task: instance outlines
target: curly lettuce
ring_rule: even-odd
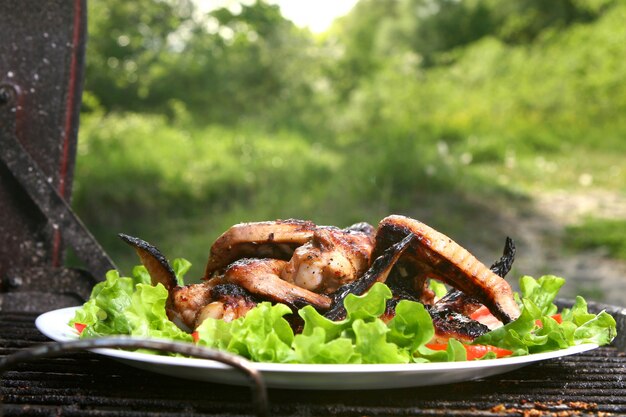
[[[586,343],[592,343],[603,345],[610,343],[616,335],[616,321],[611,315],[604,311],[594,314],[588,312],[586,301],[581,296],[576,297],[575,303],[571,309],[565,309],[560,313],[559,322],[554,316],[557,312],[557,307],[553,302],[565,280],[552,275],[547,275],[536,280],[526,275],[520,279],[521,294],[517,297],[521,306],[521,314],[518,319],[504,326],[494,330],[480,337],[475,343],[488,344],[512,350],[514,355],[524,355],[561,349]]]
[[[492,349],[479,349],[486,347],[508,350],[513,355],[524,355],[561,349],[585,343],[609,344],[616,335],[616,321],[607,312],[589,313],[583,297],[577,297],[572,307],[559,313],[554,301],[565,280],[556,276],[548,275],[535,279],[526,275],[520,279],[520,292],[514,296],[521,307],[521,315],[517,320],[483,335],[475,341],[473,350],[455,339],[450,339],[446,345],[435,348],[429,344],[435,333],[431,317],[425,305],[404,299],[397,304],[394,317],[387,322],[381,319],[392,296],[390,289],[382,283],[376,283],[364,296],[348,295],[345,300],[346,319],[332,322],[309,305],[297,311],[298,318],[303,324],[301,333],[295,335],[289,322],[294,320],[291,309],[283,304],[260,303],[243,317],[230,322],[208,318],[196,330],[192,336],[180,329],[167,318],[165,307],[168,295],[167,290],[161,285],[151,286],[149,273],[142,265],[134,269],[131,277],[122,277],[115,271],[109,271],[105,280],[94,287],[90,298],[76,313],[70,324],[80,323],[85,326],[80,337],[99,337],[111,335],[123,335],[162,338],[189,342],[194,341],[199,345],[234,353],[258,362],[332,364],[355,364],[463,361],[472,358],[490,359],[496,357]],[[191,265],[185,260],[176,260],[174,269],[179,283],[183,283],[183,276]]]
[[[89,300],[75,314],[69,324],[73,326],[78,324],[85,327],[80,333],[80,338],[87,338],[120,335],[160,338],[192,342],[192,336],[180,329],[168,319],[165,308],[168,293],[163,285],[152,286],[150,276],[145,267],[137,266],[133,269],[131,278],[120,276],[119,272],[114,270],[107,272],[105,281],[99,283],[94,286]],[[180,271],[186,272],[183,267]]]

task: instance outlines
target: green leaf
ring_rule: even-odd
[[[295,362],[302,363],[335,364],[362,363],[361,355],[355,352],[354,345],[350,339],[341,337],[327,342],[324,328],[315,328],[309,335],[299,334],[295,336],[293,344],[295,355]]]
[[[144,265],[138,265],[133,268],[132,272],[132,276],[134,285],[140,284],[144,284],[151,285],[151,277],[148,271]]]
[[[176,278],[178,286],[184,286],[184,275],[188,272],[191,267],[191,263],[185,259],[181,258],[175,258],[172,263],[172,267],[174,271]]]
[[[173,322],[168,319],[165,308],[165,304],[168,297],[168,290],[161,284],[154,286],[143,284],[138,284],[135,291],[132,296],[132,301],[129,307],[125,311],[125,315],[131,328],[130,334],[134,336],[154,338],[159,338],[192,342],[192,336],[178,328]]]
[[[228,344],[228,350],[238,353],[255,361],[264,362],[293,362],[293,352],[291,347],[294,337],[292,329],[283,316],[292,312],[288,307],[282,304],[272,305],[268,302],[262,302],[244,316],[232,322],[231,327],[231,339]]]
[[[522,312],[518,319],[500,328],[494,330],[478,338],[474,343],[483,344],[488,344],[512,350],[514,355],[522,355],[562,349],[583,343],[595,343],[602,345],[610,343],[616,334],[616,323],[612,316],[604,312],[597,315],[589,313],[587,309],[587,304],[582,297],[577,297],[575,302],[571,309],[564,309],[561,314],[562,324],[550,316],[556,313],[556,306],[552,303],[564,282],[562,278],[549,275],[535,280],[531,277],[522,277],[520,280]]]
[[[134,287],[133,279],[126,277],[120,277],[118,271],[112,270],[106,274],[106,280],[99,283],[94,286],[90,299],[83,307],[76,312],[74,317],[70,322],[71,324],[78,323],[88,324],[81,334],[82,338],[98,337],[113,334],[125,335],[130,334],[130,326],[124,312],[131,303],[131,297]]]
[[[298,311],[298,313],[304,321],[304,325],[302,334],[307,336],[312,334],[316,328],[320,328],[324,329],[325,339],[325,343],[340,336],[350,325],[350,320],[348,319],[337,321],[333,321],[325,317],[315,310],[312,306],[308,305]]]
[[[530,300],[539,307],[543,315],[551,315],[557,313],[557,307],[552,303],[554,300],[560,289],[565,284],[565,279],[551,275],[545,275],[536,280],[529,276],[525,276],[521,277],[519,282],[522,297]]]
[[[447,294],[448,290],[444,284],[436,280],[430,278],[429,283],[429,288],[434,292],[436,297],[438,298],[442,298],[443,297]]]
[[[387,338],[390,341],[401,347],[407,348],[411,352],[413,352],[430,341],[434,335],[434,327],[430,315],[426,309],[422,304],[416,302],[405,300],[401,300],[396,307],[396,313],[393,319],[388,323],[389,331]]]
[[[378,320],[367,322],[361,319],[357,319],[352,325],[356,339],[355,347],[355,351],[361,355],[362,363],[405,363],[409,362],[410,358],[408,351],[399,348],[399,346],[393,343],[387,342],[386,335],[389,330],[383,321]]]
[[[227,322],[223,320],[208,317],[195,330],[198,336],[198,345],[221,350],[226,350],[231,340],[231,328],[232,322]]]
[[[467,352],[463,344],[455,339],[452,338],[448,340],[448,344],[446,352],[448,357],[448,362],[463,361],[467,361]]]
[[[366,321],[370,321],[379,317],[385,312],[386,306],[386,301],[392,298],[391,290],[385,285],[377,282],[370,289],[367,293],[361,296],[357,296],[353,294],[349,294],[344,300],[344,304],[347,314],[347,319],[351,321],[355,321],[359,319]]]

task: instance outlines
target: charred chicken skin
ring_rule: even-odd
[[[394,215],[384,218],[376,228],[366,223],[358,223],[344,229],[328,226],[318,226],[311,222],[293,219],[239,224],[231,227],[212,244],[202,283],[178,287],[173,271],[162,254],[153,246],[139,239],[123,235],[119,236],[133,247],[150,273],[154,285],[161,283],[170,292],[166,306],[169,317],[194,329],[208,317],[230,321],[244,315],[260,301],[283,302],[294,311],[306,305],[311,305],[331,320],[344,318],[343,299],[349,294],[363,295],[375,282],[386,282],[394,294],[383,319],[393,317],[395,306],[400,299],[420,301],[428,307],[436,329],[436,342],[452,337],[468,342],[486,332],[487,327],[467,317],[475,310],[484,306],[504,324],[519,317],[519,309],[513,298],[511,286],[502,278],[510,268],[514,255],[514,248],[508,239],[503,257],[489,269],[466,250],[446,236],[418,221],[407,217]],[[454,288],[438,303],[427,285],[428,279],[436,279]]]
[[[513,292],[509,284],[501,277],[497,275],[467,251],[447,236],[414,219],[402,216],[393,215],[386,218],[381,221],[377,230],[375,255],[400,239],[412,234],[417,237],[416,241],[405,255],[405,259],[414,266],[418,274],[415,278],[422,280],[428,276],[441,281],[461,291],[467,295],[475,298],[488,307],[491,313],[503,322],[507,323],[517,318],[520,313],[519,308],[513,297]]]

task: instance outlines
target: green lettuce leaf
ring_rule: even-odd
[[[401,300],[396,307],[396,313],[393,319],[388,323],[389,331],[387,338],[391,342],[401,347],[406,348],[413,353],[431,340],[435,333],[433,324],[430,315],[424,306],[419,303],[406,300]]]
[[[409,352],[395,344],[387,341],[386,335],[390,330],[383,321],[378,319],[367,322],[361,319],[356,319],[352,325],[355,336],[355,351],[361,355],[362,363],[405,363],[409,362],[410,356]]]
[[[282,304],[273,304],[264,301],[248,312],[245,316],[231,322],[229,340],[227,347],[228,351],[239,354],[254,361],[284,363],[293,361],[293,352],[291,347],[294,337],[293,331],[284,316],[291,313],[290,308]]]
[[[386,301],[392,298],[391,290],[385,285],[381,283],[375,283],[366,294],[359,296],[350,293],[345,299],[344,304],[347,314],[348,321],[355,321],[359,319],[366,321],[370,321],[378,318],[385,312],[386,306]]]
[[[355,346],[350,338],[340,337],[329,340],[323,327],[313,328],[309,334],[300,334],[296,335],[293,342],[294,356],[295,362],[300,363],[325,364],[339,364],[362,363],[361,355],[355,351]]]
[[[158,338],[192,342],[192,336],[178,328],[166,315],[165,304],[168,297],[168,290],[161,284],[154,286],[143,284],[138,284],[131,298],[131,303],[124,312],[124,314],[130,326],[130,334],[134,336],[150,338]]]
[[[605,312],[597,314],[588,313],[586,301],[581,297],[577,297],[575,303],[571,309],[564,310],[561,314],[562,323],[558,323],[552,316],[558,311],[553,301],[564,282],[562,278],[551,276],[546,276],[536,279],[526,276],[520,279],[522,312],[518,319],[504,326],[487,333],[476,340],[475,344],[488,344],[512,350],[514,356],[557,350],[585,343],[595,343],[602,345],[610,343],[616,334],[616,323],[613,317]]]
[[[436,297],[437,298],[441,298],[447,294],[448,290],[444,284],[436,280],[430,278],[429,283],[429,289],[431,289],[434,293]]]
[[[115,270],[107,273],[106,280],[94,286],[90,299],[76,313],[70,324],[81,323],[87,325],[80,337],[97,337],[109,335],[127,335],[160,338],[191,342],[194,338],[198,345],[236,353],[254,361],[286,363],[395,363],[467,360],[467,351],[462,343],[454,339],[449,340],[445,350],[433,350],[427,347],[436,332],[426,307],[419,303],[403,300],[397,304],[394,317],[386,323],[381,318],[392,295],[387,285],[376,283],[364,296],[348,295],[344,301],[346,319],[332,322],[309,305],[297,311],[304,323],[302,333],[295,335],[285,316],[292,314],[292,310],[283,304],[260,303],[243,317],[231,322],[208,318],[196,330],[195,337],[181,330],[168,319],[165,307],[169,294],[162,285],[152,286],[149,273],[142,265],[133,268],[132,277],[122,277]],[[515,356],[566,348],[584,343],[609,344],[616,335],[616,322],[608,313],[593,314],[588,312],[587,304],[582,297],[577,297],[572,308],[563,310],[560,317],[554,316],[557,310],[554,300],[565,281],[561,278],[549,275],[537,279],[527,276],[520,278],[520,293],[514,296],[522,309],[519,319],[479,337],[474,343],[490,345],[511,350]],[[174,267],[178,282],[182,284],[184,275],[189,269],[190,263],[184,260],[175,260]],[[495,358],[495,353],[488,353],[482,359]]]
[[[558,309],[553,303],[560,289],[565,284],[565,279],[551,275],[545,275],[536,280],[529,276],[522,276],[519,281],[522,298],[532,301],[541,311],[542,315],[552,315],[556,313]]]
[[[131,297],[134,287],[134,282],[132,278],[125,277],[121,277],[117,271],[113,270],[107,273],[105,281],[99,283],[94,286],[89,301],[80,309],[76,313],[70,324],[80,323],[88,325],[81,334],[82,338],[95,337],[100,337],[108,335],[126,335],[130,334],[131,329],[124,312],[131,303]]]
[[[190,262],[185,259],[181,258],[177,258],[173,260],[172,265],[177,281],[177,285],[181,286],[185,286],[184,280],[184,276],[190,269],[192,265]]]

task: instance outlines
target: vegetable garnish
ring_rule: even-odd
[[[80,335],[86,327],[87,325],[83,323],[81,323],[75,322],[74,325],[75,328]]]
[[[191,335],[180,329],[167,318],[165,307],[168,293],[163,285],[151,286],[149,272],[142,266],[134,267],[132,277],[121,277],[117,271],[109,271],[105,280],[94,287],[91,296],[70,322],[83,338],[122,335],[162,338],[188,342],[235,353],[257,362],[333,364],[355,364],[461,361],[524,355],[562,349],[586,343],[609,344],[616,335],[616,321],[607,313],[592,314],[587,311],[587,304],[582,297],[577,297],[572,308],[559,311],[553,302],[565,279],[549,275],[536,279],[526,276],[520,279],[520,292],[515,298],[522,311],[519,318],[480,337],[472,344],[465,344],[450,338],[447,343],[430,343],[435,333],[431,317],[426,307],[418,302],[403,300],[397,304],[394,317],[385,323],[381,318],[392,295],[391,290],[383,283],[377,283],[363,296],[349,295],[345,298],[346,319],[331,322],[309,305],[297,311],[304,323],[302,333],[295,334],[285,317],[293,313],[285,304],[260,303],[244,316],[230,322],[208,317]],[[189,268],[188,262],[179,261],[180,278]],[[489,314],[483,311],[477,315]]]
[[[488,345],[463,345],[466,352],[466,360],[485,359],[500,358],[512,355],[513,351]],[[427,344],[426,347],[433,350],[443,351],[448,349],[448,344]]]

